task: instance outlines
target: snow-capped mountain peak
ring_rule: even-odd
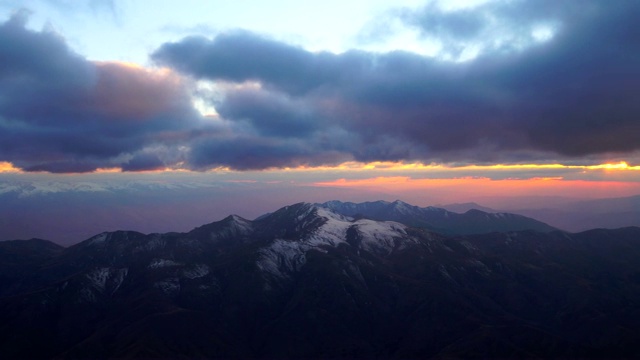
[[[294,210],[292,220],[299,230],[298,237],[291,239],[277,238],[270,245],[261,249],[257,265],[269,278],[276,282],[287,278],[306,264],[307,252],[312,251],[326,252],[330,249],[345,246],[351,247],[356,251],[362,250],[383,256],[388,255],[396,249],[402,248],[409,243],[415,243],[415,239],[407,235],[406,226],[397,222],[377,221],[366,219],[360,219],[356,220],[351,217],[337,213],[326,207],[319,205],[305,204]],[[292,209],[283,208],[286,212]],[[268,282],[267,287],[273,286]]]

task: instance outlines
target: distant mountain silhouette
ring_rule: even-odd
[[[234,215],[185,233],[145,234],[130,231],[104,232],[66,249],[42,240],[0,242],[0,353],[5,358],[404,358],[638,357],[640,351],[640,228],[589,231],[576,234],[527,230],[465,235],[446,235],[398,222],[348,216],[331,209],[342,205],[336,202],[323,205],[296,203],[252,221]],[[394,216],[415,214],[416,208],[400,202],[383,204],[377,201],[366,206],[381,216],[386,205]],[[486,213],[471,210],[464,219],[473,225],[476,218],[493,221]],[[501,216],[518,222],[520,217]],[[358,207],[343,203],[345,209]]]
[[[488,213],[495,213],[502,212],[491,208],[486,207],[474,202],[469,202],[465,203],[456,203],[443,205],[439,205],[436,207],[440,207],[450,212],[463,213],[473,209],[482,211]]]
[[[640,195],[627,197],[584,200],[566,200],[562,203],[557,203],[552,206],[538,207],[539,206],[526,207],[510,210],[515,213],[536,218],[561,229],[574,232],[583,231],[595,228],[607,228],[611,229],[629,226],[640,226]]]

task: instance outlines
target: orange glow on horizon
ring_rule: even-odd
[[[427,171],[432,170],[463,171],[474,170],[478,171],[491,170],[523,170],[550,169],[559,170],[564,169],[587,170],[611,170],[640,171],[640,166],[631,166],[626,162],[622,161],[618,163],[609,163],[593,165],[566,165],[557,163],[551,164],[508,164],[451,166],[444,164],[433,164],[390,162],[376,162],[364,163],[352,161],[333,166],[301,166],[281,169],[285,171],[338,171],[342,170],[357,171],[366,171],[370,170],[383,171]],[[265,171],[274,171],[279,169],[269,169]]]
[[[564,170],[603,171],[640,172],[640,165],[633,166],[623,161],[616,163],[608,163],[592,165],[536,164],[508,164],[451,166],[446,164],[434,164],[391,162],[374,162],[366,163],[351,161],[331,166],[308,166],[304,165],[296,167],[274,168],[259,170],[235,170],[226,166],[221,166],[204,171],[210,173],[249,173],[280,172],[285,173],[308,172],[337,172],[346,171],[351,173],[356,172],[368,172],[373,171],[385,173],[400,172],[423,172],[436,171],[456,173],[462,174],[469,171],[480,172],[487,171],[486,175],[494,171],[541,170]],[[197,171],[181,168],[182,163],[177,166],[139,172],[146,173],[178,172],[189,173],[201,173]],[[10,162],[0,160],[0,173],[7,172],[24,173],[22,169],[16,167]],[[97,168],[92,172],[98,174],[105,173],[124,173],[120,167]],[[549,176],[544,179],[559,180],[559,176]]]
[[[548,195],[597,197],[601,195],[606,196],[626,196],[640,193],[640,182],[609,181],[566,180],[561,177],[539,177],[527,179],[506,179],[496,180],[485,177],[463,177],[440,179],[416,179],[406,176],[393,176],[389,177],[379,177],[364,179],[346,179],[342,178],[334,181],[316,182],[311,185],[321,187],[350,188],[368,189],[373,191],[413,193],[421,191],[438,191],[454,193],[462,197],[480,194],[484,196],[522,196],[543,194]]]
[[[20,173],[23,171],[19,168],[16,168],[12,163],[8,162],[0,162],[0,173]]]
[[[107,173],[121,173],[122,171],[122,169],[118,167],[114,167],[110,168],[99,168],[94,171],[94,173],[98,174]]]

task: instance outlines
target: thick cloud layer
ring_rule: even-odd
[[[19,13],[0,26],[0,159],[28,171],[85,172],[116,166],[126,171],[156,170],[168,167],[204,170],[214,167],[258,169],[339,164],[345,161],[410,161],[454,163],[569,162],[627,159],[640,151],[640,49],[640,2],[621,0],[611,4],[598,1],[567,2],[537,1],[495,1],[470,10],[444,11],[431,5],[417,11],[402,10],[391,14],[427,38],[439,38],[447,47],[443,50],[452,57],[475,45],[479,56],[459,63],[407,52],[371,53],[356,50],[344,53],[312,52],[244,31],[225,32],[212,38],[188,37],[176,43],[166,43],[153,53],[151,58],[166,69],[147,69],[120,63],[90,62],[72,51],[59,35],[49,31],[35,32],[25,28],[26,18]],[[193,106],[196,79],[215,83],[217,94],[203,98],[215,108],[219,117],[203,117]]]
[[[307,104],[307,111],[296,108],[274,120],[273,104],[238,99],[234,94],[218,105],[227,114],[244,114],[245,121],[279,128],[284,121],[299,120],[290,130],[303,137],[311,118],[318,128],[339,126],[352,134],[362,148],[352,147],[346,150],[357,159],[368,160],[376,159],[438,161],[519,161],[569,158],[587,155],[631,152],[640,148],[640,69],[637,65],[640,53],[640,2],[622,1],[610,4],[597,1],[573,2],[515,2],[494,2],[477,9],[445,12],[430,6],[417,13],[402,13],[405,22],[421,28],[424,34],[467,43],[476,43],[497,32],[503,33],[494,47],[486,46],[477,58],[462,63],[446,62],[405,52],[374,54],[354,51],[338,55],[311,52],[244,32],[222,34],[211,40],[199,37],[166,44],[152,55],[155,60],[198,78],[215,81],[258,82],[264,85],[248,98],[288,98],[290,103]],[[537,38],[541,25],[550,39]],[[384,148],[370,154],[369,146]],[[495,15],[491,26],[488,14]]]
[[[198,124],[199,117],[193,108],[185,84],[178,76],[168,71],[151,71],[125,64],[89,62],[69,49],[63,39],[53,32],[32,32],[24,28],[25,17],[19,14],[0,26],[0,157],[28,171],[73,172],[87,172],[102,167],[121,167],[144,170],[137,154],[157,145],[172,146],[185,139],[189,130]],[[151,168],[158,168],[158,159]]]

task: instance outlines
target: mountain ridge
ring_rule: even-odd
[[[253,221],[233,215],[183,233],[145,234],[132,231],[105,232],[28,264],[29,270],[8,278],[5,264],[0,264],[0,318],[0,353],[16,358],[102,358],[145,357],[254,358],[348,358],[517,357],[638,356],[632,345],[640,340],[640,307],[632,299],[640,297],[640,227],[574,233],[525,230],[467,235],[445,235],[393,221],[381,221],[344,215],[315,204],[298,202]],[[403,210],[412,208],[396,203]]]
[[[488,213],[478,209],[470,209],[463,213],[452,212],[445,209],[431,206],[427,207],[420,207],[408,204],[399,200],[392,202],[380,201],[360,203],[333,201],[326,202],[318,205],[326,207],[343,214],[352,216],[359,215],[368,217],[374,220],[391,220],[400,222],[410,226],[425,228],[432,231],[452,235],[460,235],[523,230],[533,230],[545,232],[557,231],[558,229],[537,220],[520,215],[503,212]]]

